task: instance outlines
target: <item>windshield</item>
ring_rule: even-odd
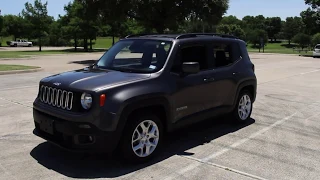
[[[149,40],[124,40],[117,43],[108,51],[101,57],[97,64],[99,68],[115,70],[126,72],[149,73],[155,72],[161,69],[165,63],[169,52],[173,43],[169,41]]]

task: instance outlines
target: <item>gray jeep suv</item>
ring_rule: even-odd
[[[250,61],[245,42],[233,36],[217,34],[192,33],[173,35],[164,34],[146,35],[136,35],[128,36],[118,42],[112,47],[94,64],[85,68],[46,77],[40,81],[38,95],[34,101],[33,112],[35,127],[34,134],[68,150],[113,152],[117,149],[125,159],[137,161],[144,161],[154,156],[159,150],[163,142],[163,134],[218,115],[229,114],[237,122],[244,122],[250,118],[256,95],[257,82],[255,74],[254,64]]]

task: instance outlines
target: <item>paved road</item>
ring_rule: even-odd
[[[15,60],[11,62],[34,64],[45,61],[45,71],[36,73],[0,76],[0,179],[67,179],[71,178],[82,179],[103,178],[128,179],[159,179],[163,180],[196,179],[291,179],[318,179],[320,175],[320,149],[320,59],[306,58],[288,55],[265,55],[255,54],[251,55],[253,61],[256,65],[256,71],[259,82],[257,99],[252,116],[252,120],[245,125],[241,126],[234,125],[226,119],[215,119],[168,135],[164,151],[159,158],[147,164],[136,166],[120,164],[115,158],[90,155],[84,155],[65,152],[32,135],[33,126],[32,115],[32,102],[37,94],[38,82],[42,77],[58,72],[83,67],[83,64],[69,63],[76,60],[91,60],[99,57],[99,54],[84,55],[54,56],[29,60]],[[1,64],[7,61],[0,61]]]

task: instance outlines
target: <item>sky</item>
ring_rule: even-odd
[[[245,16],[248,15],[254,16],[259,15],[263,15],[266,17],[273,17],[277,16],[284,20],[288,17],[295,16],[300,16],[300,12],[307,9],[308,6],[304,5],[304,0],[230,0],[229,9],[225,15],[233,15],[241,19]],[[24,7],[25,2],[33,2],[33,0],[0,0],[0,9],[2,15],[9,14],[17,14],[21,12]],[[64,14],[63,8],[66,3],[67,5],[70,0],[48,0],[48,9],[49,15],[53,16],[57,18],[59,14]],[[44,2],[46,0],[41,0]]]

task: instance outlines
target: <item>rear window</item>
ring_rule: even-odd
[[[320,49],[320,45],[316,45],[315,48],[316,49]]]

